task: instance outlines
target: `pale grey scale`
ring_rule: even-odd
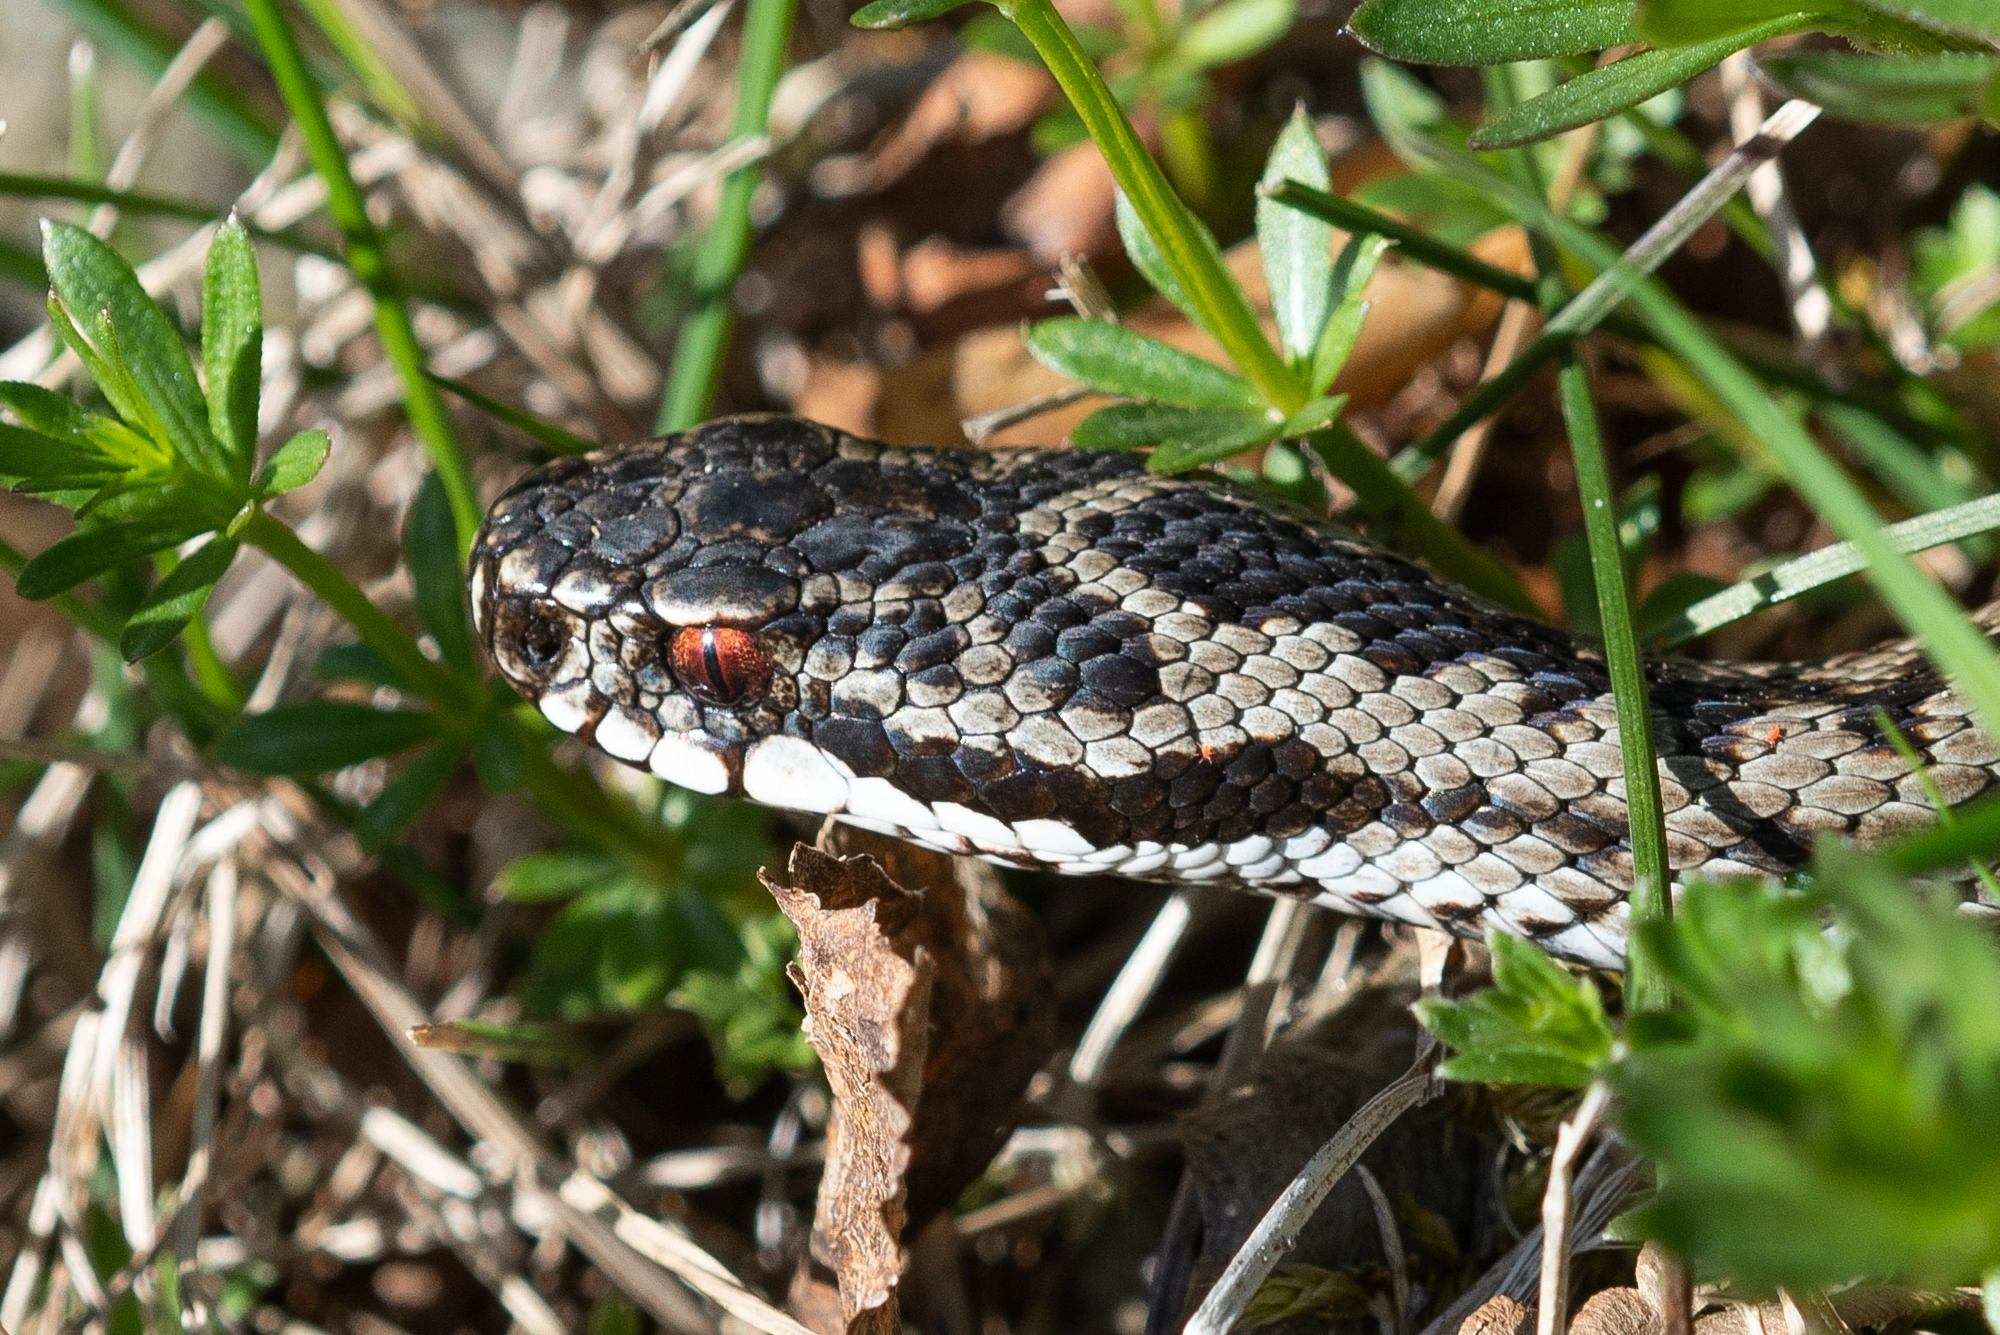
[[[1585,963],[1620,959],[1632,872],[1616,712],[1598,662],[1545,628],[1515,619],[1343,533],[1274,515],[1204,479],[1154,479],[1132,458],[890,449],[785,419],[719,422],[688,436],[557,465],[496,505],[472,566],[475,607],[498,664],[559,725],[677,783],[830,814],[944,849],[1057,872],[1237,886],[1460,933],[1519,931]],[[1872,721],[1885,705],[1948,802],[1966,801],[1994,784],[2000,752],[1906,643],[1812,665],[1655,663],[1652,669],[1670,864],[1678,874],[1748,876],[1783,870],[1822,831],[1874,841],[1932,822],[1929,792]],[[694,702],[661,666],[662,623],[697,624],[708,611],[758,623],[777,673],[768,699],[728,709]],[[892,570],[867,558],[955,524],[973,535]],[[860,545],[829,548],[812,524],[864,516]],[[1207,542],[1164,567],[1124,534],[1146,531],[1159,543]],[[1112,645],[1067,643],[1102,623],[1117,628]],[[1032,780],[1033,810],[1004,788]],[[996,515],[992,497],[1035,495]],[[1251,618],[1244,598],[1278,598]],[[531,630],[562,643],[531,651]]]

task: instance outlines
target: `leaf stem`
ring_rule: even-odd
[[[681,431],[702,421],[711,410],[734,323],[732,289],[748,257],[752,232],[751,205],[764,168],[754,162],[730,174],[725,180],[718,209],[697,255],[691,281],[697,306],[680,329],[668,382],[655,425],[660,432]],[[772,99],[783,70],[797,8],[797,0],[748,0],[739,65],[737,99],[729,135],[732,142],[767,132]]]
[[[999,0],[998,9],[1018,26],[1039,53],[1100,150],[1114,176],[1157,244],[1168,266],[1209,329],[1239,369],[1271,404],[1290,414],[1307,401],[1306,387],[1272,348],[1246,298],[1142,142],[1096,68],[1050,0]]]
[[[275,0],[246,0],[246,7],[282,95],[305,140],[311,160],[328,187],[328,211],[346,240],[348,265],[374,298],[377,331],[385,353],[404,384],[406,414],[450,501],[461,556],[469,550],[481,516],[481,507],[449,416],[434,386],[425,377],[425,356],[380,235],[367,212],[364,199],[349,170],[346,155],[331,124],[318,87],[308,71],[297,42]]]
[[[444,708],[467,715],[475,708],[462,682],[424,656],[413,639],[368,598],[338,567],[304,543],[289,527],[261,510],[255,510],[245,523],[240,536],[276,560],[347,621],[366,643],[389,662],[408,686]]]
[[[1671,917],[1662,804],[1644,661],[1633,624],[1631,598],[1618,531],[1617,506],[1587,372],[1580,359],[1572,352],[1559,369],[1559,390],[1577,478],[1619,729],[1634,875],[1628,940],[1636,940],[1642,924]],[[1661,1009],[1666,1001],[1658,978],[1644,968],[1641,954],[1634,948],[1627,957],[1627,995],[1635,1010]]]

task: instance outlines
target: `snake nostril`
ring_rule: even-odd
[[[558,660],[566,648],[569,636],[567,627],[553,616],[538,611],[530,613],[520,632],[518,641],[523,658],[533,667],[546,668]]]
[[[557,608],[529,600],[504,599],[494,607],[490,646],[502,670],[515,680],[539,686],[547,683],[570,657],[572,641],[581,636],[584,628]]]

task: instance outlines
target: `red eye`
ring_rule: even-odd
[[[770,686],[772,667],[750,631],[724,627],[683,627],[674,634],[668,652],[673,673],[690,695],[708,704],[735,705],[761,696]]]

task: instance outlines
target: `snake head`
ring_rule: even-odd
[[[476,539],[469,582],[476,627],[501,674],[556,726],[682,786],[809,810],[837,810],[846,781],[811,735],[827,687],[805,673],[807,657],[844,606],[873,618],[873,602],[894,580],[870,576],[878,564],[891,576],[916,555],[962,551],[972,540],[961,493],[918,478],[899,488],[877,463],[883,448],[795,418],[727,418],[678,436],[556,461],[532,473],[495,504]]]

